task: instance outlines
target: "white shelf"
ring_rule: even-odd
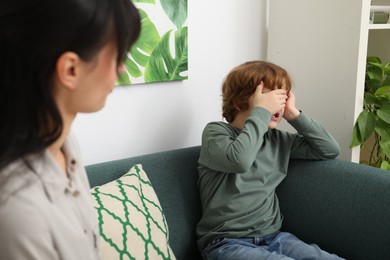
[[[370,6],[370,12],[385,12],[389,13],[390,11],[390,6],[388,5],[374,5]],[[367,27],[371,30],[382,29],[390,29],[390,24],[388,23],[386,24],[369,24],[369,27]]]
[[[369,24],[368,28],[371,30],[384,29],[390,29],[390,24],[388,23],[386,24]]]
[[[390,12],[390,6],[382,6],[374,5],[370,7],[370,11],[373,12]]]

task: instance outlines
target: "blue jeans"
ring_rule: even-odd
[[[208,260],[267,260],[293,259],[298,260],[311,259],[316,260],[321,259],[326,260],[335,259],[344,259],[332,254],[330,254],[322,250],[316,244],[306,244],[290,233],[284,232],[278,232],[262,237],[248,238],[250,237],[240,238],[222,238],[211,241],[202,252],[203,259]]]

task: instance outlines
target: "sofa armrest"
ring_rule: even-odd
[[[312,161],[304,160],[291,160],[287,177],[278,188],[277,192],[281,209],[284,219],[283,230],[289,231],[308,243],[315,243],[325,250],[335,253],[347,259],[390,259],[390,172],[360,164],[339,160]]]

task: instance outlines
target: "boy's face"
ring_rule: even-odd
[[[276,113],[272,115],[271,119],[268,125],[269,128],[272,129],[276,128],[282,119],[283,118],[284,110],[285,109],[282,109]],[[263,89],[263,93],[266,93],[272,91],[272,90],[265,87]],[[285,89],[285,87],[282,88]]]

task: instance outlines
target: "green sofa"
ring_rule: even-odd
[[[284,219],[283,230],[291,232],[308,243],[316,243],[325,250],[335,253],[347,259],[356,260],[390,260],[390,172],[363,165],[341,160],[312,161],[304,160],[291,160],[287,177],[282,183],[277,191]],[[178,260],[201,259],[196,246],[195,227],[201,215],[201,211],[197,187],[197,162],[200,150],[199,146],[191,147],[144,155],[86,166],[87,171],[91,186],[101,185],[117,178],[127,172],[133,164],[142,164],[144,169],[153,185],[164,211],[170,231],[170,245]]]

